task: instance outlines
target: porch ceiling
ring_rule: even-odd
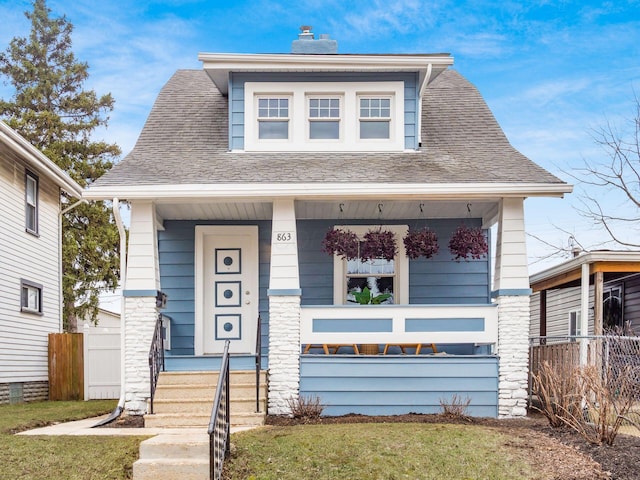
[[[472,217],[484,219],[485,223],[491,220],[497,213],[497,201],[468,202],[464,201],[405,201],[380,199],[375,201],[353,200],[337,201],[296,201],[296,218],[301,219],[377,219],[448,218]],[[198,202],[164,203],[156,202],[157,213],[165,220],[270,220],[272,216],[272,203],[268,201],[244,202],[216,202],[211,200]]]

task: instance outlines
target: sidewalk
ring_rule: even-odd
[[[152,436],[162,434],[206,434],[206,428],[116,428],[90,428],[101,420],[107,417],[108,415],[81,420],[68,422],[34,429],[18,433],[17,435],[57,435],[84,436]],[[242,431],[257,427],[245,427],[239,426],[237,427],[231,426],[231,433]]]

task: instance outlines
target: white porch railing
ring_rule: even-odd
[[[364,343],[371,344],[458,343],[492,344],[498,341],[498,321],[497,304],[488,305],[375,305],[305,306],[301,307],[301,344],[343,344]]]

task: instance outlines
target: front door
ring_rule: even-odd
[[[202,355],[222,353],[225,341],[230,339],[230,353],[243,354],[255,354],[258,305],[258,226],[197,226],[196,241],[201,250],[200,261],[202,275],[197,275],[197,281],[201,282],[196,301],[202,308],[200,317],[201,327],[196,330],[201,332]]]

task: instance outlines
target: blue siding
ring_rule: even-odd
[[[195,283],[194,253],[195,243],[195,225],[246,225],[246,222],[181,221],[164,221],[165,230],[158,232],[159,261],[162,291],[168,295],[167,308],[162,312],[172,317],[171,332],[171,342],[172,350],[168,352],[168,356],[194,355]],[[259,229],[259,309],[262,320],[262,346],[263,366],[267,361],[268,337],[268,323],[269,319],[267,291],[269,279],[269,270],[271,222],[261,221],[256,223]]]
[[[471,402],[467,411],[471,416],[497,417],[498,407],[498,358],[493,356],[457,357],[449,356],[425,356],[383,357],[306,355],[301,357],[301,373],[300,396],[318,396],[325,406],[324,415],[342,415],[350,413],[369,415],[385,415],[411,413],[441,413],[440,402],[450,401],[455,394],[461,399],[470,398]]]
[[[430,259],[421,258],[409,261],[409,304],[490,304],[490,256],[483,259],[457,262],[452,260],[452,256],[448,250],[450,236],[460,224],[460,219],[450,219],[419,221],[411,220],[384,221],[388,224],[403,224],[418,229],[426,224],[439,236],[439,253]],[[301,301],[302,305],[333,305],[333,257],[321,251],[321,243],[327,230],[337,224],[372,224],[372,220],[356,220],[342,219],[338,221],[320,220],[300,220],[297,224],[299,246],[300,282],[303,294]],[[481,224],[480,219],[464,219],[466,224],[476,226]]]
[[[405,125],[405,149],[418,149],[418,100],[417,73],[369,73],[365,72],[357,73],[344,72],[320,73],[301,72],[297,73],[268,72],[256,73],[236,73],[231,74],[230,80],[229,125],[229,142],[231,150],[239,150],[244,149],[244,82],[365,82],[382,81],[405,81],[404,95]]]

